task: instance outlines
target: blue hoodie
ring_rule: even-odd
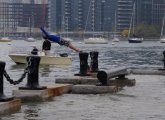
[[[60,40],[61,38],[59,36],[51,35],[47,32],[41,27],[40,28],[41,30],[44,34],[46,38],[47,36],[47,39],[53,42],[55,42],[59,44],[61,44]]]

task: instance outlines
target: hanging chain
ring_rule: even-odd
[[[94,56],[94,52],[91,52],[90,55],[92,59]]]
[[[14,85],[18,84],[23,81],[23,80],[26,76],[26,74],[30,72],[29,70],[29,66],[31,66],[31,57],[30,57],[27,63],[28,63],[25,69],[24,68],[24,72],[21,76],[17,81],[15,81],[12,79],[10,77],[6,71],[5,69],[4,72],[5,73],[3,73],[6,79],[9,83]]]

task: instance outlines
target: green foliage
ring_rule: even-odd
[[[121,35],[127,37],[129,32],[129,30],[128,29],[124,29],[121,33]]]
[[[135,35],[146,38],[155,38],[160,36],[160,27],[159,26],[149,25],[144,24],[140,24],[136,26],[135,29]]]

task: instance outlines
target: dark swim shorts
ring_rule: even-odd
[[[70,42],[61,38],[60,41],[60,45],[63,45],[68,47],[70,43]]]

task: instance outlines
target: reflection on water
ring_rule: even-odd
[[[41,73],[41,77],[49,77],[49,75],[51,71],[50,66],[46,66],[44,67],[39,69],[43,72],[39,72]]]
[[[122,91],[112,94],[90,95],[65,94],[54,98],[53,97],[53,101],[49,101],[42,103],[35,104],[31,103],[27,104],[23,104],[21,110],[14,114],[8,115],[1,118],[3,120],[21,120],[25,119],[30,120],[92,120],[156,120],[165,120],[165,105],[164,107],[165,99],[164,100],[165,92],[165,76],[157,76],[145,75],[141,76],[135,75],[131,75],[127,78],[136,80],[136,83],[135,87],[132,83],[125,85],[120,83],[120,85],[124,86]],[[84,51],[84,52],[97,51],[99,52],[99,56],[98,61],[100,70],[107,70],[122,66],[129,67],[136,67],[140,68],[153,67],[163,67],[163,62],[161,61],[163,57],[162,53],[165,47],[165,45],[155,41],[145,41],[140,44],[131,44],[126,41],[122,41],[113,45],[109,44],[97,45],[85,44],[82,42],[75,42],[73,43]],[[55,53],[66,53],[66,52],[72,56],[72,64],[69,66],[40,66],[39,72],[39,81],[42,86],[47,83],[54,84],[56,77],[63,76],[67,77],[74,74],[79,72],[79,59],[78,54],[67,48],[58,46],[56,44],[52,44],[52,51],[55,51]],[[32,49],[30,46],[35,43],[28,43],[24,41],[14,41],[10,46],[6,44],[0,44],[1,51],[0,54],[0,59],[6,62],[6,69],[9,74],[14,78],[18,78],[22,73],[26,65],[17,65],[7,56],[10,51],[14,52],[14,50],[24,52]],[[26,78],[21,85],[16,86],[10,85],[5,82],[5,93],[11,94],[12,89],[15,89],[26,84]],[[37,41],[36,47],[41,48],[41,41]],[[89,64],[90,62],[90,58],[88,58]]]

